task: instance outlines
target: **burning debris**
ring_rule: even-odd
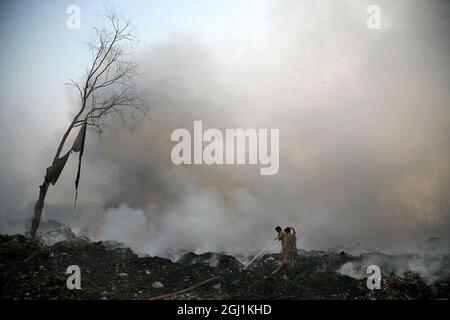
[[[76,236],[71,229],[67,226],[54,220],[49,220],[41,223],[41,229],[37,232],[36,237],[39,241],[48,246],[50,246],[59,242],[66,241],[72,241],[76,239]]]
[[[194,253],[190,252],[180,257],[176,262],[186,266],[190,266],[196,264],[205,264],[217,268],[241,268],[242,264],[235,258],[231,256],[226,255],[223,253],[217,254],[219,253],[213,253],[209,252],[198,255]]]
[[[448,299],[450,295],[448,286],[450,281],[449,272],[450,258],[447,254],[441,257],[441,269],[436,269],[433,282],[426,281],[417,271],[404,269],[395,261],[405,261],[409,257],[384,255],[379,253],[356,256],[333,252],[298,250],[298,263],[294,270],[283,270],[275,275],[271,274],[281,260],[281,254],[266,254],[257,259],[246,269],[235,257],[220,253],[197,254],[189,252],[181,256],[176,262],[158,257],[139,257],[130,249],[114,242],[92,242],[85,238],[70,236],[59,242],[34,242],[20,235],[1,235],[0,240],[0,298],[5,299],[147,299],[156,297],[166,299]],[[367,274],[362,272],[367,262],[384,261],[380,266],[384,272],[381,290],[368,290],[366,283]],[[81,272],[81,290],[69,290],[66,285],[67,277],[66,270],[69,265],[79,265]]]

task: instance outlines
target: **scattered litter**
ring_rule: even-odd
[[[165,287],[164,286],[161,282],[156,282],[152,283],[152,288],[156,289],[161,288]]]

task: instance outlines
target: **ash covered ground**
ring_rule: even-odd
[[[286,270],[274,275],[270,273],[279,265],[281,254],[264,254],[245,270],[243,257],[236,257],[220,253],[210,253],[196,254],[192,252],[181,254],[172,260],[159,257],[139,256],[130,249],[114,241],[95,242],[83,237],[77,237],[67,228],[41,231],[37,242],[20,235],[0,235],[0,299],[148,299],[183,290],[209,279],[215,279],[191,290],[170,296],[164,299],[379,299],[448,299],[450,295],[449,287],[450,277],[450,255],[444,253],[400,254],[392,255],[379,252],[368,252],[353,256],[338,247],[325,251],[299,251],[297,267],[293,270]],[[367,267],[373,264],[379,265],[382,272],[381,290],[371,290],[367,288]],[[68,276],[66,270],[69,265],[78,265],[81,270],[81,290],[68,290],[66,283]]]

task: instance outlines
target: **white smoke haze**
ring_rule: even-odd
[[[366,28],[368,1],[275,1],[266,19],[267,30],[258,42],[241,42],[225,51],[219,50],[199,36],[178,32],[167,38],[148,44],[138,52],[141,75],[139,86],[145,90],[151,106],[151,120],[139,122],[135,130],[131,132],[115,126],[100,139],[89,132],[79,197],[80,201],[97,202],[104,210],[104,223],[94,238],[121,241],[142,254],[165,255],[169,248],[244,254],[272,246],[275,225],[295,227],[300,236],[299,247],[309,249],[363,243],[375,248],[409,248],[410,244],[432,236],[448,239],[450,227],[450,113],[450,63],[449,19],[442,18],[435,9],[448,10],[449,2],[381,1],[382,30],[372,31]],[[243,165],[211,166],[204,165],[176,166],[171,163],[171,132],[178,128],[192,129],[194,120],[202,120],[204,128],[233,129],[237,128],[280,129],[280,170],[276,176],[259,176],[259,166]],[[73,198],[73,168],[69,164],[56,188],[50,190],[49,202],[70,202]],[[36,177],[49,158],[41,152],[43,159],[35,160],[28,174]],[[0,185],[3,192],[17,175],[8,173]],[[32,200],[40,178],[27,189],[27,201]],[[10,212],[6,193],[2,195],[4,218]],[[2,151],[6,140],[2,134]],[[1,171],[7,170],[2,161]],[[25,138],[20,145],[27,146]]]
[[[392,274],[403,277],[408,273],[411,272],[418,274],[427,284],[431,284],[438,280],[446,279],[449,275],[450,269],[448,262],[448,256],[446,256],[435,254],[406,254],[393,256],[377,253],[370,253],[362,255],[362,260],[351,262],[347,262],[344,264],[336,271],[341,274],[357,279],[362,279],[367,278],[370,274],[367,273],[367,267],[371,265],[378,265],[382,271],[383,277],[388,277]]]

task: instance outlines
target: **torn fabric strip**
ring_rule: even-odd
[[[85,122],[80,129],[80,130],[72,147],[72,150],[75,152],[79,152],[82,150],[86,133],[86,122]]]
[[[75,182],[75,193],[74,210],[75,212],[78,194],[78,189],[81,171],[81,164],[84,151],[86,132],[87,123],[85,122],[80,130],[80,131],[72,148],[73,151],[78,152],[79,152],[79,160],[78,165],[77,174]]]
[[[45,179],[46,181],[50,181],[52,185],[55,185],[67,161],[69,157],[71,151],[68,151],[64,156],[58,159],[54,162],[52,166],[48,167],[46,170],[46,174]]]

